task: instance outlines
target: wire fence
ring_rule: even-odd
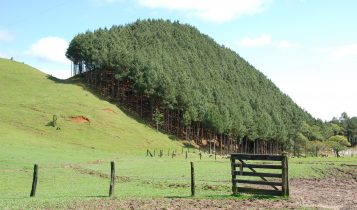
[[[191,151],[188,158],[183,154],[178,154],[173,158],[169,156],[142,157],[114,158],[116,165],[114,195],[120,197],[166,197],[175,196],[180,197],[191,196],[191,173],[190,162],[194,162],[195,166],[195,184],[196,194],[200,196],[221,195],[231,195],[230,161],[221,157],[215,158],[206,154],[199,157],[198,152]],[[108,196],[109,187],[111,178],[110,160],[99,160],[85,163],[45,164],[38,164],[36,197],[47,198],[70,197],[97,197]],[[33,183],[34,170],[32,165],[23,165],[19,169],[17,163],[6,168],[2,167],[0,175],[1,190],[0,199],[8,199],[29,197]]]

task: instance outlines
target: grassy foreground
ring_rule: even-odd
[[[180,154],[174,158],[167,156],[161,157],[146,157],[144,150],[141,155],[129,155],[112,157],[116,164],[116,176],[115,199],[136,198],[190,198],[190,161],[194,161],[196,180],[196,198],[227,199],[245,199],[251,196],[231,197],[230,168],[230,163],[227,159],[210,157],[206,155],[200,160],[197,153],[189,153],[189,157],[185,160],[185,155]],[[37,194],[35,198],[29,198],[32,179],[32,165],[22,167],[14,165],[12,170],[6,169],[0,175],[0,180],[2,192],[0,196],[0,209],[13,208],[17,209],[30,208],[64,208],[72,202],[83,202],[100,198],[108,199],[110,165],[109,160],[101,159],[79,162],[75,164],[40,164]],[[340,167],[344,164],[353,164],[357,162],[357,157],[347,157],[343,158],[309,158],[289,159],[289,178],[322,178],[330,169]]]
[[[230,165],[229,160],[220,158],[215,159],[205,154],[200,161],[197,152],[190,152],[187,160],[181,152],[181,144],[143,124],[129,117],[113,104],[103,101],[73,82],[57,80],[26,65],[12,61],[0,59],[0,195],[0,209],[57,208],[65,208],[67,204],[73,201],[88,200],[108,196],[110,163],[113,159],[116,163],[117,180],[115,194],[117,198],[190,197],[190,160],[195,163],[197,191],[197,198],[231,198],[230,171]],[[289,160],[289,178],[302,178],[319,177],[330,168],[357,162],[357,157],[347,158],[305,158]],[[35,198],[29,198],[34,163],[39,163],[39,178],[37,194]],[[164,149],[164,157],[146,157],[146,148],[153,150]],[[91,122],[81,122],[75,121],[70,117],[81,116],[88,118]],[[178,151],[178,155],[174,159],[167,155],[169,149]],[[51,123],[53,115],[58,115],[57,126],[52,128]]]

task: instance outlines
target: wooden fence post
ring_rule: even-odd
[[[147,153],[151,156],[149,157],[153,157],[152,153],[148,150],[147,149]]]
[[[30,192],[30,197],[35,197],[37,185],[38,175],[38,165],[36,164],[35,163],[34,168],[33,179],[31,193]]]
[[[176,155],[176,151],[174,149],[172,152],[172,155],[171,155],[173,159]]]
[[[195,196],[195,183],[194,170],[194,166],[193,162],[190,162],[191,168],[191,196]]]
[[[231,156],[231,166],[232,182],[232,191],[233,195],[237,194],[237,189],[235,169],[235,158],[234,160]]]
[[[109,193],[109,197],[112,197],[113,193],[114,195],[115,180],[115,165],[114,161],[111,161],[111,177],[110,184]]]
[[[282,191],[284,196],[289,196],[289,189],[288,172],[288,161],[287,154],[288,153],[284,152],[282,154],[283,159],[282,157]]]

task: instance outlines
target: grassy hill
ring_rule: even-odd
[[[180,147],[179,143],[171,140],[166,136],[129,117],[114,105],[99,99],[91,93],[83,89],[80,84],[70,84],[76,82],[57,80],[27,65],[10,60],[0,59],[0,160],[0,168],[9,168],[27,165],[34,162],[47,163],[89,161],[95,159],[123,154],[131,154],[144,153],[147,148],[171,148]],[[72,118],[76,116],[81,116],[88,118],[90,122],[81,122]],[[57,127],[51,127],[53,115],[58,115]]]

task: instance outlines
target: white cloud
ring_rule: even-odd
[[[253,15],[259,13],[263,11],[266,4],[271,2],[273,0],[136,0],[140,5],[151,8],[156,8],[172,10],[181,11],[185,12],[191,16],[195,16],[202,19],[215,22],[223,22],[231,20],[243,15]]]
[[[269,34],[264,34],[259,37],[255,38],[244,38],[238,42],[239,47],[240,46],[247,47],[254,47],[267,46],[271,46],[281,48],[292,48],[299,47],[299,45],[295,43],[287,41],[288,40],[281,40],[279,41],[273,40],[272,36]]]
[[[348,44],[350,45],[346,45],[340,46],[334,49],[332,53],[332,58],[335,60],[340,60],[344,58],[351,57],[356,57],[357,59],[357,44]]]
[[[65,53],[68,47],[69,43],[65,40],[61,38],[57,37],[44,37],[31,46],[30,50],[26,52],[29,55],[40,59],[45,61],[52,62],[62,63],[67,64],[71,62],[65,57]]]
[[[12,41],[14,38],[12,34],[7,31],[3,30],[0,30],[0,41],[6,41],[4,42]]]

